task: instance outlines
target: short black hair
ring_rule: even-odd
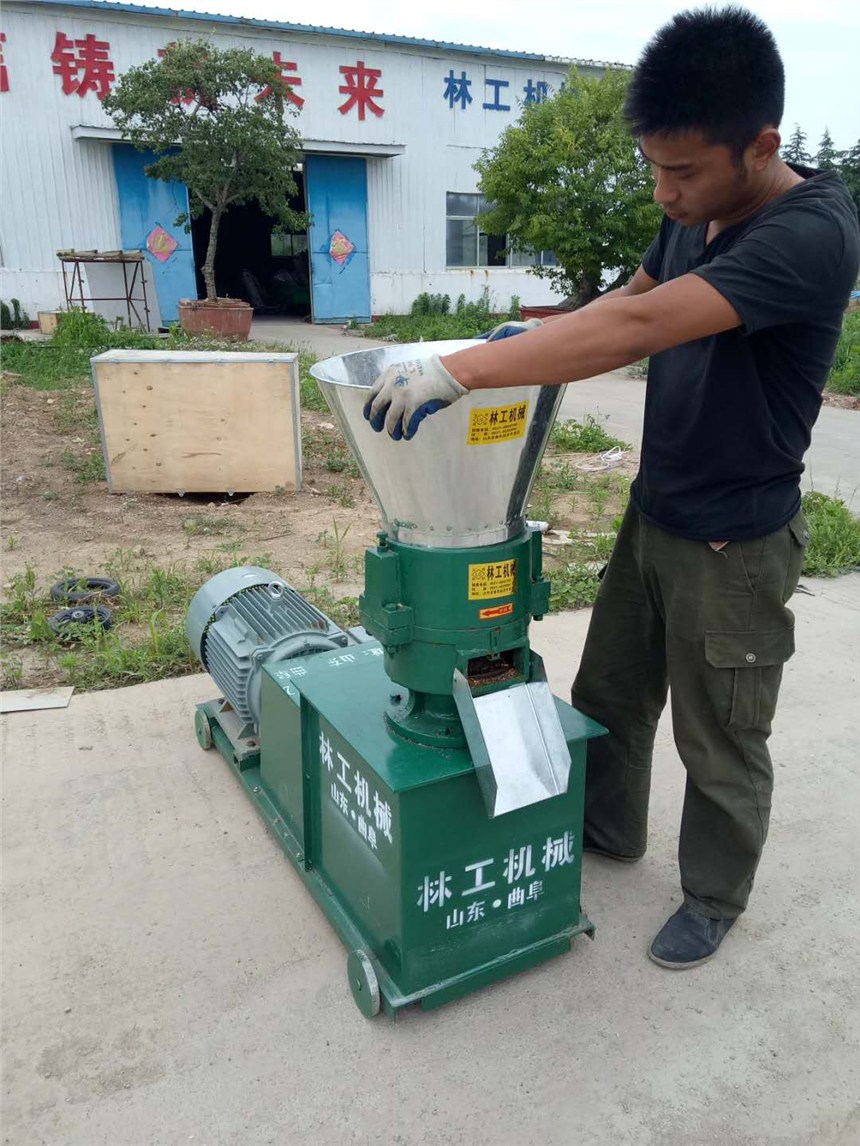
[[[783,63],[772,33],[756,15],[735,5],[719,9],[708,7],[679,13],[655,34],[644,50],[634,70],[623,110],[635,136],[701,131],[709,143],[728,146],[738,158],[765,126],[779,127],[783,114],[785,80]]]

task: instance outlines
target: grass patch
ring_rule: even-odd
[[[117,550],[104,562],[105,572],[120,582],[123,593],[111,601],[112,628],[82,632],[74,642],[57,639],[47,620],[63,606],[50,597],[50,587],[56,579],[81,576],[75,569],[62,570],[42,585],[30,564],[11,578],[0,611],[5,646],[0,669],[4,689],[22,687],[22,660],[16,649],[40,649],[46,668],[80,690],[104,689],[174,677],[202,670],[187,643],[184,628],[186,611],[195,592],[207,578],[227,568],[246,565],[271,567],[272,554],[244,554],[236,542],[222,545],[188,563],[178,562],[162,568],[136,556],[132,550]],[[295,584],[298,591],[345,629],[358,623],[358,598],[335,596],[328,585],[318,584],[313,573],[308,585]],[[350,562],[343,545],[350,526],[335,525],[321,540],[326,552],[325,565],[334,578],[344,577]]]
[[[860,567],[860,522],[850,511],[842,500],[813,491],[803,495],[802,508],[810,531],[810,540],[805,559],[803,573],[809,576],[833,576]]]
[[[326,431],[314,426],[306,425],[302,431],[302,450],[305,463],[324,469],[331,473],[341,474],[348,478],[360,478],[360,472],[349,448],[338,430]]]
[[[500,313],[492,298],[489,289],[485,287],[476,302],[466,302],[465,295],[460,295],[453,306],[449,295],[420,294],[414,301],[409,315],[384,315],[363,331],[368,337],[387,338],[400,342],[432,341],[450,339],[470,339],[489,332],[493,327],[507,319],[520,320],[520,303],[518,298],[512,297],[508,311]]]
[[[826,388],[836,393],[855,395],[860,394],[860,310],[846,312],[833,366]]]
[[[62,457],[63,464],[74,474],[75,481],[79,484],[85,484],[107,480],[104,459],[100,449],[93,449],[83,454],[77,454],[71,451],[66,451]]]
[[[192,336],[185,333],[178,324],[174,324],[166,337],[126,329],[112,330],[102,318],[88,312],[73,310],[64,314],[54,335],[47,341],[6,340],[2,348],[2,368],[13,376],[12,383],[42,390],[59,390],[90,385],[91,379],[90,358],[109,349],[216,351],[232,353],[288,353],[290,348],[283,343],[253,342],[240,343],[204,336]],[[305,408],[328,410],[315,381],[309,378],[308,371],[317,360],[313,354],[299,351],[299,375]],[[307,405],[304,401],[306,393],[316,405]]]
[[[578,562],[573,562],[556,569],[544,571],[551,585],[551,590],[549,611],[553,613],[587,607],[594,603],[599,586],[599,579],[597,570]]]
[[[569,453],[573,452],[592,453],[605,452],[615,448],[627,448],[626,444],[606,432],[603,426],[589,413],[581,423],[575,420],[568,420],[555,423],[551,431],[549,444],[551,449],[560,452]]]

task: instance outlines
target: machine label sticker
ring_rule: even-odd
[[[575,832],[566,831],[559,837],[547,836],[542,843],[511,847],[503,860],[493,856],[464,866],[461,873],[448,872],[443,869],[424,876],[416,888],[417,893],[416,906],[425,914],[444,912],[446,930],[475,923],[536,902],[543,896],[545,882],[550,873],[575,862]]]
[[[529,402],[523,402],[497,407],[472,409],[470,413],[467,440],[467,445],[476,445],[493,444],[515,440],[523,436],[526,428]]]
[[[494,599],[514,595],[516,583],[516,560],[482,564],[470,564],[468,568],[468,600]]]
[[[372,852],[377,853],[384,843],[393,844],[394,827],[392,809],[388,801],[381,798],[376,788],[361,769],[333,746],[330,738],[325,730],[321,730],[319,738],[320,763],[330,781],[329,795],[335,806],[350,824]]]
[[[509,615],[513,613],[513,603],[510,603],[492,608],[487,608],[479,610],[479,620],[489,620]]]

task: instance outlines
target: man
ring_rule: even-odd
[[[658,234],[628,285],[582,309],[502,342],[388,368],[375,384],[364,412],[375,429],[411,439],[424,418],[475,389],[576,381],[650,357],[640,472],[597,598],[572,698],[574,706],[606,725],[610,735],[589,745],[584,848],[619,861],[635,861],[645,853],[651,759],[655,729],[671,686],[674,737],[688,776],[678,852],[684,903],[656,936],[648,954],[666,968],[691,968],[711,958],[747,902],[767,832],[773,776],[767,745],[784,663],[794,650],[793,615],[786,606],[799,577],[808,536],[800,511],[799,478],[860,257],[857,215],[837,175],[793,167],[778,157],[785,85],[782,62],[770,31],[751,13],[734,8],[682,12],[656,34],[634,70],[625,110],[655,180],[654,197],[666,213]]]

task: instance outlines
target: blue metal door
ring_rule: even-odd
[[[306,207],[313,217],[310,232],[312,316],[314,322],[336,322],[351,319],[368,322],[371,315],[367,222],[367,185],[365,160],[358,158],[307,156],[305,160]]]
[[[122,249],[143,251],[151,267],[163,323],[178,321],[178,303],[181,298],[197,298],[197,292],[191,234],[175,224],[176,217],[188,211],[188,192],[184,184],[176,182],[169,183],[147,177],[143,169],[157,158],[151,151],[140,152],[126,144],[116,144],[113,148],[114,168],[119,200]]]

